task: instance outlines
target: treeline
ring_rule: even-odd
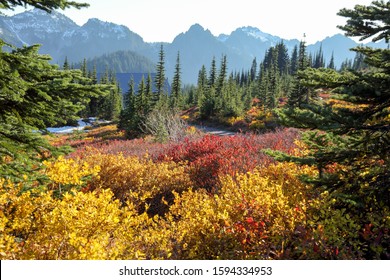
[[[123,109],[119,118],[119,128],[127,131],[129,135],[136,136],[142,133],[144,124],[150,113],[156,110],[169,111],[173,113],[192,107],[198,107],[200,119],[212,119],[218,121],[232,117],[241,117],[254,106],[261,109],[264,115],[269,114],[276,108],[282,105],[299,106],[312,100],[318,98],[315,91],[300,83],[300,73],[306,69],[321,69],[325,68],[335,70],[333,54],[328,64],[324,58],[322,47],[314,54],[307,54],[306,45],[304,41],[294,48],[290,56],[286,44],[282,41],[275,46],[268,49],[263,60],[259,63],[254,59],[249,70],[228,72],[228,59],[226,55],[222,56],[219,62],[213,57],[208,71],[204,64],[198,74],[197,86],[182,86],[181,77],[180,52],[178,53],[172,85],[169,91],[165,86],[165,53],[162,45],[159,54],[159,60],[155,68],[156,74],[155,79],[145,76],[137,86],[133,80],[129,81],[129,90],[124,95]],[[343,71],[348,68],[359,70],[365,67],[364,57],[358,53],[353,63],[341,67],[339,71]],[[163,120],[161,126],[164,127]]]
[[[137,88],[133,79],[129,80],[129,89],[124,95],[124,106],[120,116],[120,120],[118,125],[119,129],[125,130],[127,134],[132,137],[137,136],[146,131],[151,127],[155,127],[152,132],[162,141],[172,137],[172,126],[176,127],[181,124],[176,112],[185,106],[185,99],[182,90],[181,74],[180,57],[180,53],[177,54],[177,58],[173,80],[170,89],[167,86],[165,72],[165,53],[162,45],[161,45],[158,62],[156,66],[156,74],[153,80],[150,74],[145,78],[144,75]],[[150,124],[150,120],[155,120],[157,123]]]
[[[94,67],[98,73],[104,73],[108,69],[117,73],[143,73],[154,72],[155,64],[145,57],[134,52],[130,51],[118,51],[113,53],[105,54],[101,56],[90,59],[87,59],[88,70],[92,71]],[[79,69],[83,66],[83,62],[79,63],[75,63],[74,67]]]

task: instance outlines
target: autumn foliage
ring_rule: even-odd
[[[362,258],[362,240],[383,242],[389,233],[379,231],[380,224],[389,224],[389,209],[384,206],[381,220],[373,216],[372,224],[360,224],[358,219],[344,214],[344,210],[335,208],[336,202],[329,194],[304,183],[301,177],[318,175],[316,168],[288,163],[277,163],[263,153],[263,148],[278,149],[293,155],[304,155],[307,149],[299,140],[299,131],[289,129],[261,135],[239,135],[231,137],[208,136],[191,138],[181,143],[155,144],[152,153],[141,153],[142,141],[114,141],[90,147],[82,146],[71,156],[45,161],[40,172],[47,179],[32,188],[27,175],[19,183],[0,178],[0,259],[357,259]],[[154,145],[147,141],[150,148]]]

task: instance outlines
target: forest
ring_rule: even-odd
[[[229,59],[225,54],[200,68],[196,85],[184,85],[181,80],[180,52],[177,53],[174,76],[168,89],[166,81],[164,46],[160,47],[153,75],[145,75],[137,85],[132,77],[128,82],[128,91],[122,92],[114,72],[126,64],[148,69],[152,67],[146,60],[137,66],[135,53],[120,52],[102,57],[100,61],[84,59],[79,65],[70,65],[66,59],[62,66],[50,64],[50,56],[38,54],[39,45],[17,48],[0,39],[0,258],[18,260],[121,260],[130,259],[175,260],[258,259],[267,260],[390,259],[390,49],[359,47],[352,49],[356,54],[354,61],[346,60],[337,70],[332,59],[326,63],[321,48],[317,53],[309,54],[303,39],[290,54],[282,41],[267,51],[264,58],[255,58],[247,70],[229,72]],[[347,19],[346,24],[338,27],[348,36],[390,43],[390,1],[372,1],[370,6],[357,5],[352,9],[341,9],[338,15]],[[89,5],[62,0],[48,1],[18,1],[6,0],[0,2],[1,10],[27,4],[49,12],[56,9],[84,8]],[[102,124],[94,123],[84,129],[68,134],[49,134],[47,127],[71,124],[91,117],[108,121]],[[215,136],[201,130],[202,126],[219,128],[233,132],[234,136]],[[110,67],[97,68],[104,64]]]

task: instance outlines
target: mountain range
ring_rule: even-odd
[[[150,65],[157,63],[160,44],[164,45],[166,71],[168,79],[172,78],[176,62],[177,53],[180,52],[180,60],[183,83],[196,83],[198,72],[203,64],[208,69],[214,56],[218,65],[222,55],[227,55],[229,71],[235,71],[248,70],[254,58],[261,62],[267,50],[282,40],[290,52],[299,44],[299,39],[288,40],[263,32],[255,27],[239,27],[229,35],[225,34],[215,36],[208,30],[198,24],[192,25],[188,31],[177,35],[172,43],[146,43],[141,36],[131,31],[128,27],[104,21],[94,18],[80,26],[61,13],[54,11],[50,14],[38,9],[34,9],[12,16],[0,16],[0,37],[9,43],[19,47],[24,45],[41,44],[40,53],[51,55],[53,63],[62,65],[66,57],[70,63],[78,63],[85,58],[89,61],[104,60],[99,57],[120,51],[130,51],[132,61],[138,58],[143,61],[137,72],[150,72]],[[314,44],[306,46],[308,53],[315,54],[321,47],[327,64],[334,52],[335,65],[339,66],[346,59],[353,59],[356,54],[349,49],[358,45],[355,41],[340,34],[336,34]],[[135,70],[120,66],[120,72],[135,72]],[[385,42],[374,44],[380,47],[386,47]],[[134,65],[128,63],[124,65]]]

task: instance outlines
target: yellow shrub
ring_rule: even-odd
[[[181,197],[177,196],[176,203],[171,208],[170,214],[172,214],[171,233],[175,233],[172,238],[179,254],[178,258],[201,259],[215,258],[230,259],[235,258],[244,259],[259,258],[263,259],[276,258],[283,253],[284,243],[294,232],[297,227],[306,223],[306,211],[310,198],[307,191],[309,187],[303,184],[297,179],[296,174],[316,172],[308,167],[301,168],[291,163],[281,163],[270,167],[257,170],[251,173],[240,175],[234,179],[228,176],[221,179],[222,187],[219,193],[215,195],[211,195],[203,191],[187,191]],[[180,217],[180,221],[175,221],[174,217]]]
[[[129,259],[143,259],[145,254],[142,250],[143,235],[142,230],[146,228],[150,231],[156,224],[145,215],[138,215],[132,206],[120,207],[119,201],[113,199],[111,190],[104,190],[98,193],[84,193],[74,190],[64,195],[61,200],[53,198],[51,192],[41,193],[27,192],[20,194],[21,185],[16,186],[11,183],[0,179],[0,255],[2,259]]]
[[[95,164],[91,165],[86,162],[81,162],[80,159],[66,159],[61,155],[57,160],[53,162],[45,161],[43,162],[46,167],[46,175],[50,178],[53,183],[55,188],[59,188],[61,193],[61,187],[65,185],[77,186],[81,186],[84,182],[86,178],[92,176],[96,176],[100,170],[99,166]]]
[[[259,120],[253,120],[249,125],[250,130],[260,130],[265,128],[265,123],[263,121]]]
[[[169,162],[154,163],[151,159],[147,157],[140,159],[137,157],[124,157],[122,154],[114,155],[101,154],[97,152],[91,154],[84,159],[84,163],[91,166],[96,165],[100,167],[99,176],[93,178],[89,185],[91,189],[106,188],[110,188],[118,199],[124,202],[130,198],[134,202],[139,202],[157,195],[167,193],[173,191],[182,191],[187,189],[192,185],[189,177],[185,170],[184,164]]]

